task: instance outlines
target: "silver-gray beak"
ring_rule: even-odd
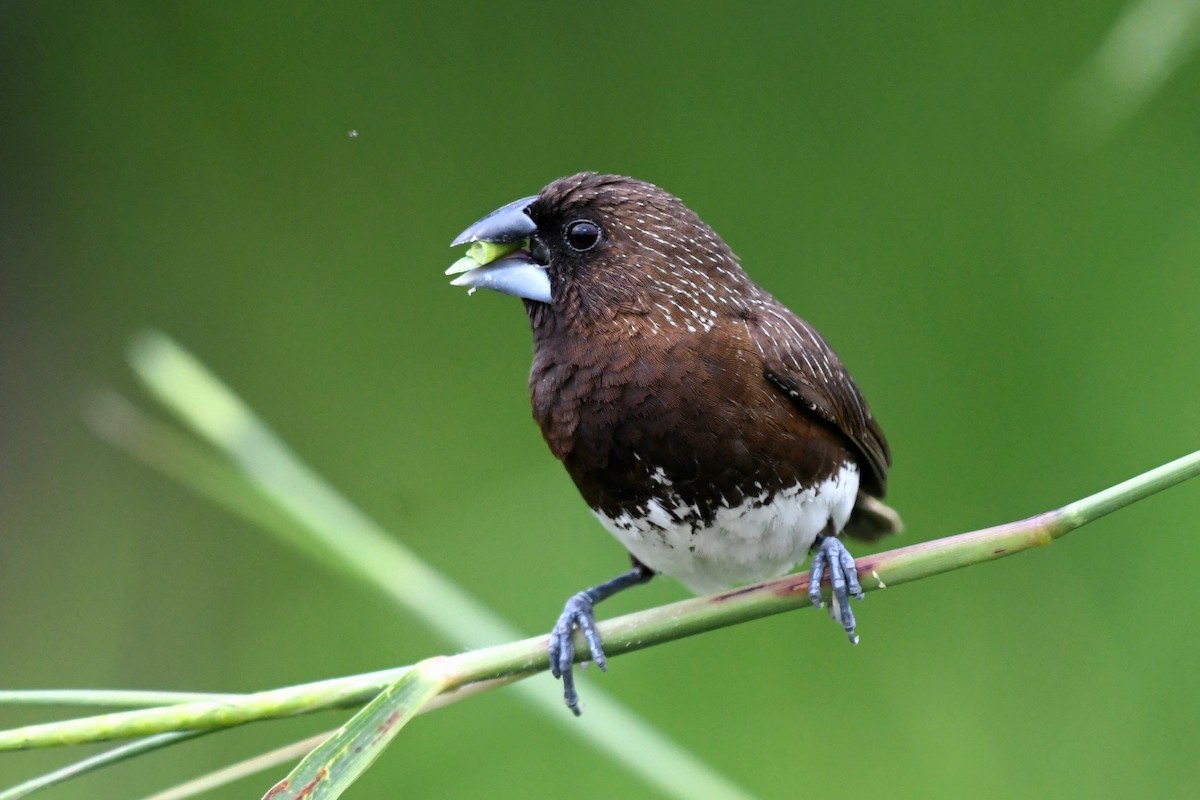
[[[545,268],[534,261],[528,250],[521,249],[490,261],[468,250],[468,258],[462,259],[447,272],[463,272],[451,281],[452,285],[473,289],[482,288],[543,303],[551,302],[550,280]],[[537,226],[526,211],[537,198],[535,195],[512,202],[483,217],[465,230],[452,242],[452,246],[481,242],[510,245],[506,251],[518,246],[537,232]],[[482,262],[479,266],[461,271],[472,264],[471,257]],[[500,253],[488,253],[487,258],[493,258]],[[480,249],[481,245],[474,245],[473,250]],[[489,248],[482,248],[482,252],[487,253]]]

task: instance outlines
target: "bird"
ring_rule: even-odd
[[[868,541],[902,530],[899,514],[883,503],[891,457],[887,440],[847,369],[816,330],[751,280],[726,242],[677,197],[651,183],[618,175],[584,172],[552,181],[537,193],[504,205],[465,229],[451,245],[491,246],[490,255],[462,260],[448,271],[454,285],[521,297],[534,341],[529,383],[532,413],[552,454],[561,461],[595,517],[630,553],[630,570],[570,596],[548,638],[550,672],[562,682],[565,703],[576,716],[582,712],[573,674],[575,629],[583,635],[592,661],[603,670],[607,660],[595,622],[596,603],[663,573],[700,595],[789,574],[811,554],[809,594],[814,606],[822,607],[821,579],[830,578],[833,614],[852,643],[859,641],[849,597],[863,597],[854,562],[838,534]]]

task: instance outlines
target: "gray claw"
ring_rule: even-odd
[[[823,608],[820,585],[824,573],[828,571],[833,597],[834,611],[852,644],[857,644],[859,637],[855,634],[856,624],[849,602],[850,595],[862,600],[863,595],[853,558],[836,536],[822,536],[815,545],[810,572],[809,597],[814,607]]]
[[[626,588],[648,581],[655,573],[635,559],[629,571],[606,582],[577,593],[568,600],[548,639],[548,654],[552,674],[563,681],[564,701],[577,717],[581,714],[573,673],[575,650],[573,638],[574,629],[578,627],[587,643],[592,660],[602,670],[606,670],[606,658],[595,622],[594,609],[595,604]]]
[[[588,644],[592,659],[601,670],[606,670],[606,659],[595,624],[594,603],[587,592],[580,592],[569,599],[550,635],[548,643],[548,654],[552,675],[563,680],[564,702],[576,716],[581,715],[578,693],[575,688],[573,672],[575,652],[573,636],[574,629],[578,627]]]

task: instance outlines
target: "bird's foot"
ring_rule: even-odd
[[[564,700],[569,709],[578,717],[581,713],[578,694],[575,688],[573,669],[575,653],[573,634],[576,627],[581,631],[589,647],[592,660],[602,671],[606,670],[606,660],[595,624],[594,601],[591,591],[581,591],[570,598],[566,603],[563,611],[550,634],[548,646],[549,661],[552,674],[563,681]]]
[[[831,614],[840,622],[852,644],[858,644],[859,638],[855,632],[856,624],[849,602],[849,596],[853,595],[857,599],[862,599],[864,595],[858,580],[854,559],[837,537],[825,535],[818,538],[813,548],[809,587],[809,598],[814,607],[821,608],[823,604],[820,587],[822,576],[827,572],[830,580],[833,604]]]
[[[594,611],[595,604],[628,587],[647,582],[655,573],[634,558],[631,570],[606,582],[575,594],[566,603],[563,611],[550,634],[548,644],[549,663],[552,674],[563,681],[564,699],[567,706],[578,717],[581,713],[578,696],[574,682],[573,667],[575,655],[573,634],[576,627],[581,631],[588,646],[592,660],[602,671],[606,671],[606,659],[596,627]]]

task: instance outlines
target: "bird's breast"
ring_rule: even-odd
[[[768,579],[786,574],[803,561],[818,534],[836,532],[845,524],[855,503],[859,484],[857,467],[850,462],[829,477],[813,485],[795,485],[772,492],[762,488],[735,505],[723,505],[706,518],[694,504],[689,504],[664,480],[660,493],[641,504],[630,506],[617,514],[595,509],[596,517],[638,560],[655,571],[674,577],[694,592],[704,594],[719,591],[741,583]]]
[[[855,458],[842,435],[823,422],[802,412],[768,379],[754,344],[735,335],[742,327],[662,335],[644,327],[636,336],[616,326],[594,330],[587,336],[535,338],[535,354],[530,380],[533,413],[551,450],[563,462],[588,505],[612,533],[644,564],[701,591],[780,574],[802,561],[815,536],[832,522],[832,532],[840,531],[854,504],[860,476]]]

